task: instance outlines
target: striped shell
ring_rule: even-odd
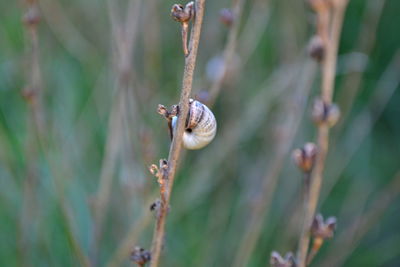
[[[191,149],[191,150],[203,148],[211,142],[215,136],[217,128],[216,120],[211,110],[207,106],[196,100],[190,99],[189,102],[190,107],[188,116],[185,125],[185,131],[183,135],[183,146],[187,149]],[[172,126],[175,131],[177,121],[177,117],[174,117],[172,121]]]

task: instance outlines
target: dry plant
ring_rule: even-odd
[[[310,263],[311,259],[317,252],[324,238],[314,238],[314,244],[321,243],[318,245],[314,245],[308,261],[307,258],[313,221],[315,220],[315,213],[317,206],[329,144],[329,130],[337,121],[339,117],[339,111],[336,105],[332,103],[338,46],[339,42],[343,19],[348,0],[309,0],[310,4],[317,15],[317,34],[311,42],[310,53],[312,56],[321,62],[322,71],[321,92],[321,99],[317,99],[314,105],[313,114],[313,118],[317,125],[318,130],[317,141],[317,154],[312,169],[309,182],[305,179],[310,184],[309,188],[305,194],[304,202],[305,206],[303,227],[299,243],[297,259],[297,263],[299,267],[303,267]]]
[[[155,267],[159,266],[160,259],[165,233],[165,225],[173,186],[182,148],[182,140],[185,127],[185,123],[189,109],[189,97],[191,93],[195,66],[200,37],[205,5],[205,0],[196,0],[198,1],[188,3],[185,8],[179,5],[174,5],[171,14],[174,18],[182,23],[182,27],[183,49],[185,57],[185,62],[180,100],[178,107],[178,119],[176,128],[173,137],[169,152],[168,160],[160,160],[159,167],[153,165],[153,172],[158,178],[158,182],[160,186],[160,195],[161,201],[157,211],[157,219],[154,231],[151,253],[151,266]],[[186,42],[188,27],[188,20],[193,20],[188,47]],[[181,17],[182,13],[186,16]]]

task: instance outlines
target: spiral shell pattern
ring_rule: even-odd
[[[209,144],[214,138],[216,133],[217,127],[216,119],[212,112],[207,106],[196,100],[190,99],[189,102],[190,107],[188,116],[185,125],[185,131],[183,135],[183,146],[187,149],[193,150],[202,148]],[[177,121],[177,117],[174,117],[172,121],[172,126],[175,131]]]

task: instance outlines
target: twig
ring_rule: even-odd
[[[189,96],[191,92],[197,53],[200,37],[205,5],[205,0],[197,0],[195,3],[195,16],[190,37],[189,48],[189,53],[185,59],[185,64],[182,84],[182,88],[179,105],[180,111],[180,116],[178,116],[177,128],[173,138],[169,153],[168,162],[168,169],[166,173],[167,184],[165,198],[163,197],[156,224],[153,237],[151,266],[155,267],[159,265],[160,256],[165,233],[165,224],[169,206],[170,198],[174,182],[177,166],[182,148],[182,140],[186,118],[188,113],[189,105]],[[162,197],[164,195],[162,191],[161,193]]]
[[[298,255],[298,261],[299,267],[305,267],[310,238],[310,229],[316,210],[321,187],[326,156],[328,152],[329,138],[329,125],[325,123],[318,124],[318,135],[317,139],[318,153],[314,169],[311,176],[309,197],[305,214],[303,228],[299,242]],[[327,25],[323,25],[323,29],[319,28],[318,30],[324,42],[325,48],[325,55],[322,62],[322,85],[321,97],[323,102],[329,106],[332,102],[334,84],[334,79],[336,71],[336,65],[337,53],[344,13],[348,2],[348,0],[332,0],[333,7],[332,18],[332,25],[331,29]],[[324,14],[325,18],[321,21],[329,21],[329,14]]]

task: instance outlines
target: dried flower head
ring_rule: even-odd
[[[130,259],[134,262],[140,266],[144,266],[145,264],[151,260],[151,253],[148,251],[142,248],[137,246],[138,247],[135,247],[131,253]]]
[[[223,10],[222,8],[219,14],[220,14],[220,21],[225,25],[229,27],[232,25],[235,19],[235,17],[231,9],[225,8]]]
[[[323,216],[321,214],[317,214],[314,219],[311,228],[311,233],[314,238],[318,238],[327,239],[332,238],[334,234],[334,230],[336,229],[337,220],[335,217],[331,217],[327,218],[324,222]]]
[[[290,252],[286,253],[285,257],[282,257],[278,252],[274,251],[271,253],[270,262],[271,266],[274,267],[294,267],[296,266],[296,262],[292,252]]]
[[[308,53],[310,56],[311,57],[317,61],[320,62],[324,59],[325,53],[325,47],[324,43],[322,39],[319,35],[314,35],[311,39],[308,45]]]
[[[317,146],[313,143],[307,143],[301,148],[295,149],[292,154],[295,163],[302,171],[307,173],[311,171],[314,165],[317,153]]]
[[[179,4],[174,4],[171,9],[171,17],[175,20],[182,23],[186,23],[190,21],[190,20],[193,16],[194,12],[194,4],[193,2],[189,2],[185,7],[183,5]]]
[[[326,124],[331,127],[335,125],[340,117],[340,111],[339,107],[335,104],[334,103],[330,103],[330,104],[325,102],[321,99],[316,99],[314,103],[314,104],[312,112],[312,117],[315,123],[320,124]]]
[[[37,6],[38,5],[31,5],[23,16],[22,20],[26,25],[31,26],[37,25],[40,21],[41,18],[39,10]]]

